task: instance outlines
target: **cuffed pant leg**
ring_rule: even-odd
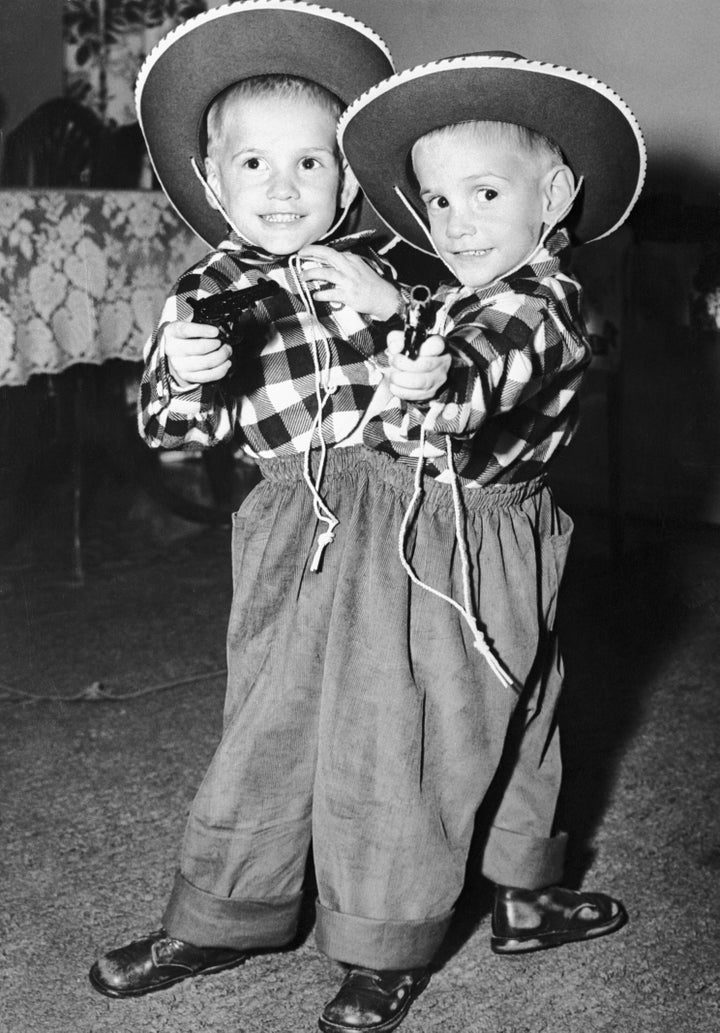
[[[552,834],[562,777],[562,768],[559,735],[555,722],[555,710],[562,683],[562,670],[555,643],[551,651],[550,673],[544,680],[538,697],[543,703],[522,728],[516,742],[511,742],[510,769],[505,782],[501,781],[502,793],[489,830],[482,857],[482,874],[496,884],[526,889],[538,889],[561,881],[563,876],[567,838],[565,833]]]
[[[163,926],[172,937],[201,946],[221,946],[242,949],[279,947],[288,943],[295,934],[301,902],[301,894],[285,899],[266,899],[259,901],[219,897],[194,887],[178,872],[163,919]]]
[[[544,838],[525,835],[493,826],[490,831],[485,847],[482,869],[483,874],[495,884],[531,890],[540,889],[559,882],[563,876],[567,838],[566,833]]]
[[[330,910],[318,902],[316,906],[316,941],[320,950],[337,961],[377,969],[402,969],[427,967],[437,952],[445,936],[452,916],[452,912],[433,918],[415,921],[397,921],[379,920],[350,915]]]
[[[314,546],[315,520],[309,493],[297,490],[301,470],[284,480],[259,485],[234,517],[233,548],[234,593],[228,633],[228,680],[222,738],[190,809],[181,852],[180,871],[165,917],[167,932],[180,939],[203,946],[270,947],[288,942],[294,934],[311,838],[313,780],[316,766],[318,713],[328,606],[332,596],[332,579],[307,577],[304,556]]]
[[[348,554],[340,572],[329,630],[321,707],[318,764],[313,804],[314,853],[319,902],[316,933],[318,946],[335,960],[368,967],[404,969],[428,965],[441,944],[463,884],[476,810],[495,774],[517,695],[500,683],[472,644],[470,633],[450,605],[411,583],[396,552],[399,532],[409,501],[404,472],[395,466],[387,472],[389,484],[371,482],[367,498],[357,496],[357,520],[347,530]],[[416,544],[414,560],[419,576],[454,598],[462,598],[462,572],[457,558],[452,497],[448,489],[422,513],[425,542]],[[495,639],[507,625],[500,620]]]

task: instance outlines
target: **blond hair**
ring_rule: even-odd
[[[543,166],[542,171],[559,164],[567,164],[559,146],[549,138],[525,126],[513,123],[487,120],[476,120],[449,125],[431,131],[419,138],[415,145],[436,138],[453,135],[459,131],[469,128],[477,132],[478,136],[489,143],[502,142],[510,143]]]
[[[269,97],[284,101],[302,98],[314,102],[323,109],[328,111],[337,122],[345,107],[344,103],[329,90],[310,80],[301,77],[277,74],[268,74],[248,78],[234,83],[216,96],[207,109],[205,122],[206,130],[206,154],[211,157],[221,138],[228,109],[238,102]]]

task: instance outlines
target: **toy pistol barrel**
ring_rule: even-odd
[[[427,336],[433,319],[433,312],[431,303],[432,295],[430,290],[427,286],[420,284],[412,288],[409,300],[405,308],[404,342],[403,353],[412,359],[416,359],[421,345]]]

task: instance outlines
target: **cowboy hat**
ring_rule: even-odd
[[[372,30],[354,18],[320,5],[294,0],[239,0],[210,10],[183,23],[164,37],[147,57],[138,75],[135,96],[138,118],[158,180],[174,207],[189,226],[214,248],[226,235],[225,218],[208,206],[204,189],[192,164],[202,170],[205,156],[205,113],[214,98],[233,83],[256,75],[279,74],[305,78],[325,87],[345,104],[394,71],[390,52],[382,39]]]
[[[631,110],[607,85],[584,73],[505,52],[488,52],[451,57],[403,71],[370,88],[349,107],[339,121],[340,145],[370,204],[395,234],[422,251],[433,254],[428,234],[428,222],[411,165],[411,148],[422,135],[444,126],[478,120],[509,122],[527,127],[557,143],[577,180],[583,179],[583,187],[565,224],[576,244],[607,236],[627,218],[639,195],[645,177],[646,151],[640,128]]]

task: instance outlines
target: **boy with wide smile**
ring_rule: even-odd
[[[352,180],[347,176],[341,189],[341,170],[336,141],[337,118],[328,105],[324,107],[306,97],[288,97],[280,108],[274,98],[259,96],[240,100],[226,99],[215,114],[206,165],[208,183],[222,203],[233,224],[242,235],[271,254],[291,254],[324,235],[333,224],[338,207],[343,208],[353,196]]]

